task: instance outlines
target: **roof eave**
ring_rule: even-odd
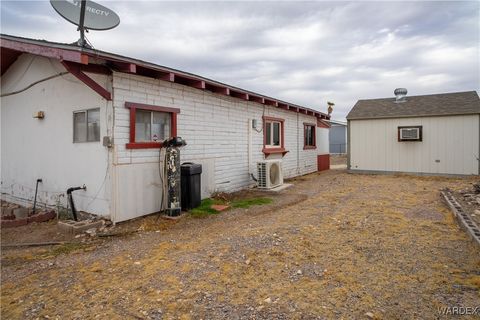
[[[429,117],[440,117],[453,116],[474,115],[480,115],[480,113],[454,113],[450,114],[429,114],[409,115],[388,116],[368,117],[346,117],[347,120],[366,120],[385,119],[408,118]]]
[[[282,109],[313,116],[319,119],[330,119],[329,115],[319,111],[310,108],[304,107],[250,91],[186,72],[123,56],[101,51],[77,47],[71,45],[11,36],[0,34],[1,47],[23,53],[29,53],[74,63],[85,66],[95,64],[95,60],[101,59],[106,61],[106,66],[113,69],[118,72],[136,74],[189,86],[201,90],[207,90],[217,94],[221,94],[248,101],[269,105]]]

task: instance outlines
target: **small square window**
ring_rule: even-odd
[[[100,108],[81,111],[75,111],[73,114],[73,142],[77,143],[80,142],[91,142],[100,141]]]
[[[266,141],[265,145],[268,147],[279,147],[281,144],[281,122],[273,121],[267,121],[265,125],[265,131],[266,129],[265,136]]]

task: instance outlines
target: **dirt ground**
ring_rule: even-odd
[[[1,312],[4,319],[170,319],[358,319],[370,317],[381,319],[439,319],[438,309],[446,307],[480,307],[480,251],[457,226],[451,214],[439,198],[439,189],[446,187],[456,190],[466,189],[475,180],[422,177],[358,175],[348,174],[343,170],[332,170],[295,179],[293,188],[273,197],[273,204],[249,209],[237,209],[203,219],[185,218],[174,222],[150,217],[117,228],[136,231],[125,236],[113,236],[65,245],[37,248],[2,249]]]
[[[330,155],[330,165],[346,165],[347,163],[347,155]]]

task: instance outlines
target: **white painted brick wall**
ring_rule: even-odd
[[[289,151],[283,159],[284,176],[287,178],[316,171],[318,150],[303,150],[303,122],[316,123],[315,117],[276,108],[196,89],[173,83],[124,73],[114,73],[113,78],[115,118],[114,140],[115,146],[115,154],[114,161],[118,164],[126,164],[158,162],[159,151],[155,149],[126,150],[124,145],[129,142],[129,109],[125,108],[126,101],[178,108],[182,111],[178,116],[178,135],[185,139],[188,145],[181,150],[181,162],[209,159],[214,162],[214,191],[235,191],[254,184],[249,175],[248,152],[248,143],[249,119],[257,119],[258,128],[262,128],[262,114],[285,119],[285,148]],[[256,162],[264,159],[263,149],[263,132],[252,131],[252,152],[250,170],[256,175]]]

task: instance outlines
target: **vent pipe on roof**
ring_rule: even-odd
[[[394,102],[398,103],[400,102],[404,102],[406,101],[406,97],[407,93],[408,92],[406,88],[396,88],[394,91],[395,97],[396,95],[396,101]]]

